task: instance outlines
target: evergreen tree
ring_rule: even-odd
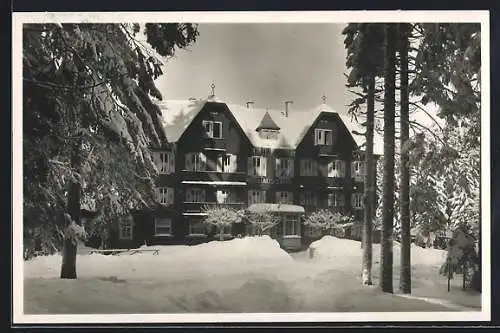
[[[364,216],[362,244],[363,250],[362,277],[362,284],[372,285],[371,271],[372,265],[372,247],[373,219],[375,215],[375,191],[376,181],[374,177],[376,170],[376,165],[373,155],[373,143],[375,119],[375,109],[376,77],[381,75],[383,67],[383,47],[384,35],[383,24],[359,24],[351,23],[342,31],[345,36],[344,44],[347,50],[347,58],[346,67],[352,69],[347,77],[347,87],[360,87],[364,93],[357,93],[359,97],[352,102],[349,112],[355,115],[359,114],[361,105],[366,102],[366,131],[365,135],[366,141],[364,154],[366,167],[364,194],[365,211]]]
[[[161,58],[173,55],[176,48],[183,48],[195,41],[198,34],[196,24],[146,24],[142,30],[147,42],[140,41],[137,34],[142,32],[138,24],[86,24],[25,24],[23,29],[23,92],[24,206],[24,222],[26,231],[35,228],[47,231],[44,244],[49,244],[53,250],[64,248],[61,278],[76,278],[76,241],[71,241],[71,226],[81,226],[81,202],[92,201],[106,224],[127,210],[147,207],[154,202],[153,178],[157,170],[150,155],[150,148],[165,143],[160,111],[151,101],[150,97],[163,98],[154,85],[154,79],[163,74]],[[115,162],[127,166],[117,170]],[[66,211],[71,219],[65,218]]]
[[[380,277],[382,291],[392,293],[393,291],[393,239],[394,199],[394,164],[395,142],[395,90],[396,68],[396,59],[397,25],[392,23],[388,23],[385,28],[384,96],[384,154],[383,187],[382,195],[383,211],[381,249],[381,272]]]

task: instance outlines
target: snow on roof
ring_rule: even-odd
[[[202,212],[183,212],[182,215],[187,216],[206,216],[209,214]]]
[[[192,121],[208,102],[225,103],[251,142],[255,147],[275,149],[295,149],[301,141],[320,114],[325,113],[336,113],[343,122],[358,146],[363,146],[365,142],[365,135],[357,135],[352,132],[364,133],[364,127],[349,115],[337,112],[325,104],[304,111],[296,110],[285,116],[282,110],[271,109],[249,108],[239,105],[226,103],[212,96],[207,99],[173,100],[160,101],[154,100],[162,112],[162,121],[168,142],[177,142]],[[280,129],[276,139],[267,139],[260,136],[257,129],[265,119],[267,126],[274,125]],[[374,133],[374,154],[383,155],[383,141],[379,133]],[[273,123],[269,125],[268,120]]]
[[[163,128],[168,142],[177,142],[181,136],[196,116],[203,108],[206,102],[205,100],[193,99],[189,100],[167,100],[163,101],[155,100],[154,101],[161,110]]]
[[[252,204],[252,205],[248,207],[248,211],[256,213],[259,212],[263,212],[267,211],[272,212],[295,213],[304,213],[305,211],[303,207],[302,206],[287,204],[260,203],[256,203],[258,204]]]

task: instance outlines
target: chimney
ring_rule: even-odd
[[[250,101],[246,102],[247,109],[248,108],[252,108],[254,104],[254,102],[253,101]]]
[[[285,106],[285,111],[284,113],[285,117],[288,117],[289,111],[289,105],[294,103],[292,102],[294,101],[286,101],[284,102]]]

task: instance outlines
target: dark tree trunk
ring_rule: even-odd
[[[372,279],[371,273],[372,267],[372,253],[373,217],[375,197],[374,178],[375,172],[373,154],[374,117],[375,83],[375,75],[370,75],[368,85],[367,108],[366,151],[365,156],[366,165],[365,185],[365,202],[363,234],[363,253],[362,276],[362,283],[365,285],[372,285]]]
[[[380,276],[381,284],[381,288],[383,292],[393,293],[393,238],[394,198],[394,167],[395,145],[395,82],[396,70],[395,66],[396,60],[395,54],[396,48],[396,38],[397,36],[395,23],[388,23],[385,29],[385,52],[384,75],[384,157],[383,180],[383,214],[382,229],[381,252],[381,272]]]
[[[400,183],[401,234],[400,280],[400,291],[407,294],[411,293],[411,247],[410,224],[410,201],[409,188],[410,184],[409,161],[409,155],[407,145],[409,138],[409,103],[408,80],[408,54],[409,42],[408,38],[409,26],[406,22],[399,25],[400,33],[399,49],[401,74],[400,75],[400,99],[401,103],[400,116],[400,170],[401,174]]]
[[[77,244],[75,240],[67,237],[64,242],[62,264],[60,278],[63,279],[77,279],[76,270],[76,262]],[[73,222],[80,226],[81,226],[81,215],[80,204],[81,186],[79,182],[72,181],[69,186],[68,201],[67,206],[68,212]],[[71,158],[71,166],[74,171],[80,172],[81,162],[82,162],[81,151],[81,146],[82,142],[81,138],[73,139]],[[66,227],[70,227],[68,224]]]

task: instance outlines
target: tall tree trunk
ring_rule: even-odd
[[[63,254],[60,278],[63,279],[77,279],[76,270],[76,265],[77,243],[73,236],[69,238],[66,234],[63,247]],[[75,223],[79,226],[81,226],[81,215],[80,204],[81,186],[78,181],[71,181],[69,187],[67,209],[73,223]],[[82,160],[81,151],[82,138],[73,139],[71,154],[71,164],[72,170],[80,173]],[[66,226],[66,233],[71,226],[71,221],[70,224]],[[75,126],[80,125],[76,123]]]
[[[381,252],[381,272],[380,276],[381,284],[381,288],[383,292],[393,293],[393,230],[394,208],[394,167],[395,145],[395,95],[396,59],[395,54],[397,33],[396,32],[396,23],[388,23],[385,28],[385,53],[384,76],[384,157],[383,180],[383,214],[382,229]]]
[[[366,164],[365,187],[364,203],[365,201],[363,237],[363,253],[362,276],[362,283],[365,285],[372,285],[372,279],[371,273],[372,267],[372,252],[373,218],[375,195],[374,181],[373,181],[375,173],[373,154],[374,118],[375,75],[370,75],[368,85],[367,108],[367,112],[366,147],[365,158]]]
[[[411,293],[411,247],[410,224],[410,201],[409,188],[410,184],[409,161],[409,153],[407,147],[409,139],[409,103],[408,80],[408,57],[409,39],[408,41],[409,26],[406,22],[399,25],[399,35],[400,75],[400,100],[401,104],[400,113],[400,171],[401,175],[400,182],[400,198],[401,220],[401,246],[400,269],[400,291],[407,294]]]

